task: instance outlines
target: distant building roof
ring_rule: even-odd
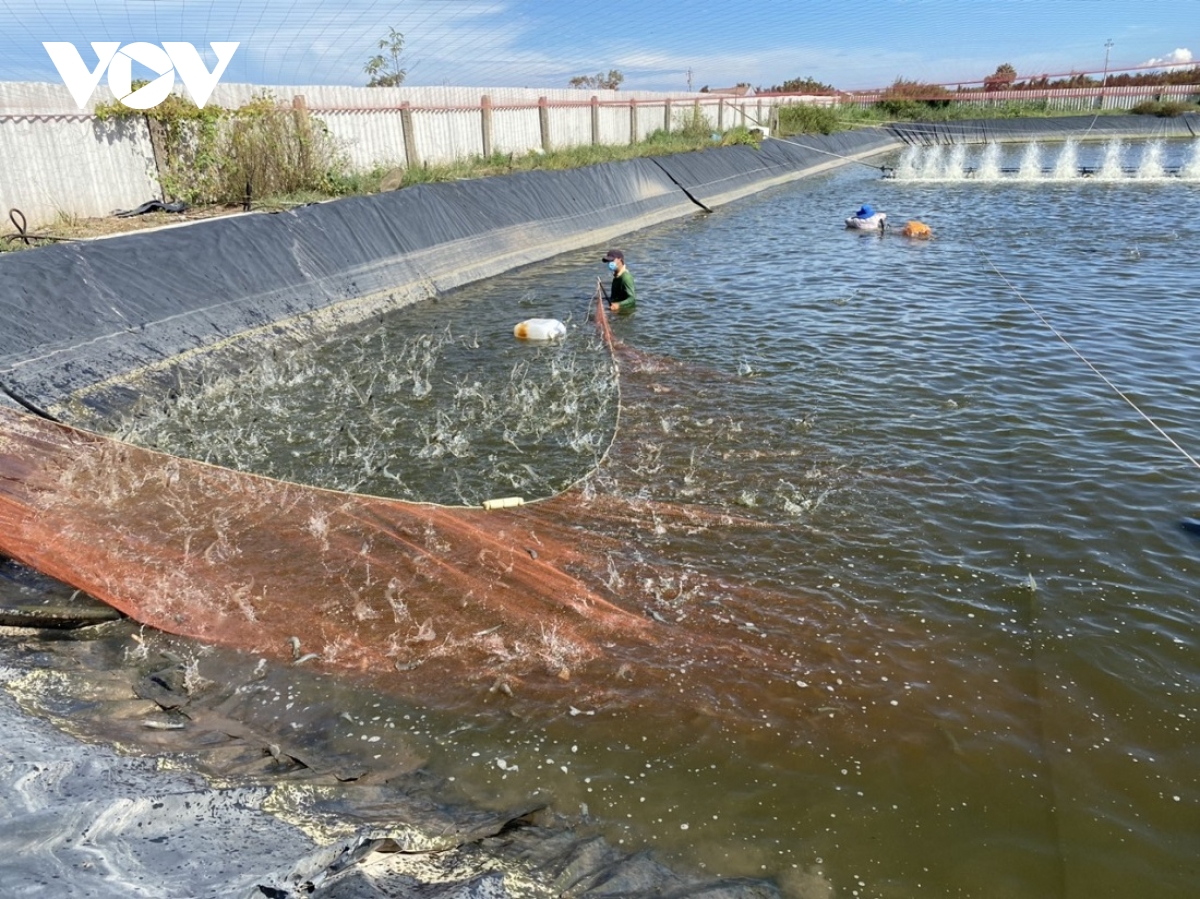
[[[736,86],[724,88],[710,88],[709,93],[729,94],[741,97],[754,95],[754,91],[749,84],[742,84]]]

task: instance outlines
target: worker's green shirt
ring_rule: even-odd
[[[614,275],[612,282],[610,302],[619,304],[616,311],[623,312],[633,311],[636,307],[636,296],[633,276],[630,270],[626,269],[618,275]]]

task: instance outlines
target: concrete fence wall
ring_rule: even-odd
[[[64,86],[47,84],[0,83],[0,232],[10,232],[9,209],[20,209],[31,228],[65,217],[106,215],[116,209],[138,204],[161,193],[148,130],[143,118],[116,125],[104,123],[76,106]]]
[[[636,91],[535,90],[507,88],[381,88],[220,84],[208,102],[233,109],[267,92],[284,104],[301,104],[327,127],[357,170],[444,163],[473,156],[535,152],[589,144],[623,145],[643,140],[659,129],[676,130],[697,118],[714,131],[766,121],[773,104],[781,101],[712,94],[666,94]],[[0,215],[15,207],[22,211],[32,229],[60,218],[103,216],[162,196],[148,127],[143,116],[108,124],[91,115],[97,103],[114,100],[105,85],[97,89],[86,110],[80,110],[62,84],[0,82]]]

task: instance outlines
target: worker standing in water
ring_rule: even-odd
[[[609,302],[610,310],[620,313],[626,313],[634,311],[636,307],[636,295],[633,275],[625,265],[623,252],[615,249],[610,249],[602,259],[613,274]]]

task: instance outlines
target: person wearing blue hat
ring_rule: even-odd
[[[885,228],[886,214],[875,210],[869,203],[863,203],[854,215],[846,219],[846,228],[863,231],[872,230],[877,230],[882,234]]]

